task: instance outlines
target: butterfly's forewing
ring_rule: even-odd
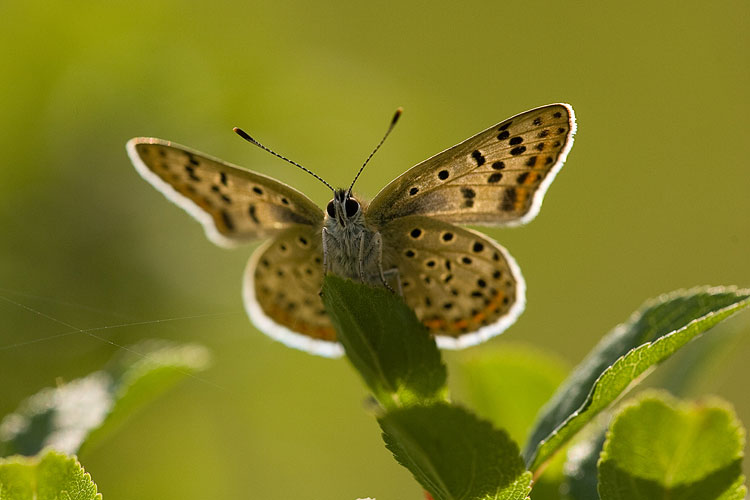
[[[240,168],[177,144],[153,138],[134,138],[127,143],[127,151],[138,172],[169,199],[184,209],[202,224],[209,239],[218,245],[229,246],[263,237],[274,235],[287,228],[300,225],[318,227],[322,224],[323,216],[322,210],[300,192],[280,182],[266,176]]]
[[[335,334],[319,294],[322,286],[323,271],[320,229],[298,226],[284,231],[255,251],[246,269],[243,287],[245,307],[254,324],[266,334],[290,346],[316,354],[332,357],[339,356],[344,352],[336,341]]]
[[[381,228],[385,251],[384,258],[385,269],[398,268],[404,299],[419,318],[437,338],[438,345],[443,348],[462,348],[482,342],[500,333],[513,323],[523,310],[525,302],[525,283],[516,263],[503,247],[483,234],[432,218],[421,216],[408,216],[395,219]]]
[[[572,108],[566,104],[552,104],[516,115],[413,167],[385,187],[375,198],[369,207],[368,219],[378,227],[397,217],[409,215],[425,215],[454,223],[492,225],[515,225],[524,223],[536,216],[547,188],[562,165],[571,146],[576,126]]]

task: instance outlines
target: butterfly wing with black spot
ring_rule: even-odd
[[[320,228],[323,220],[323,211],[302,193],[272,178],[235,166],[180,145],[155,138],[134,138],[127,143],[128,154],[139,173],[169,199],[184,209],[202,224],[209,239],[218,245],[231,247],[237,244],[276,234],[290,227],[302,225]]]
[[[438,345],[443,348],[462,348],[482,342],[502,332],[515,321],[524,309],[525,299],[525,284],[517,264],[503,247],[483,234],[429,217],[421,216],[408,216],[395,219],[381,228],[384,247],[383,261],[385,270],[397,269],[403,297],[419,318],[437,338]]]
[[[335,332],[319,295],[323,280],[321,231],[309,227],[299,226],[286,230],[256,250],[248,263],[243,284],[243,296],[246,309],[254,324],[267,335],[290,346],[316,354],[331,357],[340,356],[343,352],[341,345],[336,342]]]
[[[571,147],[576,126],[572,108],[566,104],[552,104],[525,112],[508,119],[418,164],[387,185],[373,200],[368,211],[368,219],[378,227],[393,219],[409,215],[426,215],[450,222],[465,224],[500,225],[518,225],[533,219],[539,211],[546,190],[562,166]]]

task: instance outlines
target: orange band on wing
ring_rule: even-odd
[[[287,327],[298,333],[317,339],[327,341],[336,342],[336,336],[335,331],[332,326],[325,326],[315,325],[299,321],[299,319],[282,308],[272,304],[268,309],[267,313],[274,321]]]
[[[505,295],[502,291],[498,291],[492,299],[487,303],[485,307],[470,318],[464,318],[453,321],[448,321],[444,319],[434,318],[423,321],[423,324],[433,333],[441,334],[462,333],[475,329],[486,324],[488,319],[492,319],[497,316],[497,312],[504,304]]]

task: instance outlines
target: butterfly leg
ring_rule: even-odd
[[[395,276],[396,281],[399,295],[403,297],[403,291],[401,283],[400,274],[399,269],[394,267],[383,272],[383,278],[391,277]]]
[[[321,236],[322,238],[323,262],[323,275],[327,274],[328,270],[328,256],[327,245],[328,231],[326,227],[323,227]]]
[[[386,280],[385,275],[382,264],[382,250],[383,246],[382,237],[379,232],[375,232],[372,241],[373,245],[377,246],[377,259],[378,269],[381,281],[386,288],[393,293],[395,293],[395,291]],[[400,283],[400,277],[398,278],[399,288],[401,288]],[[397,269],[394,270],[398,273]],[[360,264],[361,266],[361,259]]]
[[[359,272],[360,281],[364,283],[365,282],[364,263],[365,238],[365,232],[362,232],[360,237],[359,254],[358,256]]]

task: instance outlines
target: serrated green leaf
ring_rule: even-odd
[[[54,388],[47,388],[26,399],[13,414],[7,415],[0,424],[0,443],[6,454],[36,455],[44,448],[52,448],[67,454],[76,453],[84,445],[89,446],[114,430],[130,415],[181,379],[197,371],[204,369],[208,361],[208,353],[202,346],[178,344],[161,341],[146,341],[129,348],[116,356],[108,370],[98,371]]]
[[[401,298],[385,289],[373,287],[328,274],[324,281],[323,290],[323,300],[348,358],[381,404],[388,408],[445,398],[446,369],[434,340]]]
[[[489,422],[480,419],[464,409],[444,403],[436,403],[428,406],[417,406],[395,409],[379,419],[386,445],[398,462],[408,469],[419,483],[437,500],[522,500],[527,498],[530,491],[531,473],[526,471],[518,447],[504,431],[493,428]]]
[[[675,292],[646,303],[628,322],[617,327],[604,338],[575,370],[542,411],[524,451],[524,456],[531,470],[536,470],[598,413],[607,407],[652,367],[667,358],[696,336],[750,304],[750,291],[726,287],[714,287]]]
[[[636,403],[622,411],[611,424],[599,463],[599,493],[602,500],[664,500],[678,498],[682,500],[742,500],[746,492],[741,462],[744,444],[744,431],[730,407],[717,400],[699,405],[681,404],[664,394],[656,395],[652,393],[641,397]]]
[[[462,357],[459,365],[461,382],[465,388],[473,409],[482,417],[489,420],[498,427],[506,430],[516,442],[522,442],[527,436],[534,417],[564,379],[569,370],[559,357],[549,355],[527,345],[503,343],[491,349],[469,354]]]
[[[39,458],[15,457],[0,460],[0,500],[101,500],[102,496],[97,491],[97,487],[76,459],[54,451],[49,450]]]

